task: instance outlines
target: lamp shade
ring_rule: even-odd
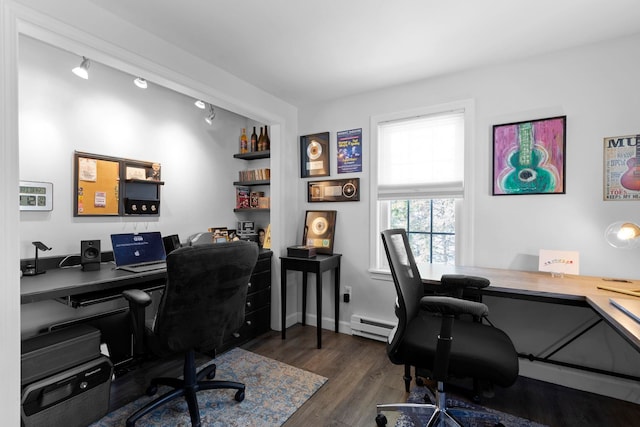
[[[609,225],[605,231],[605,238],[610,245],[617,248],[628,249],[632,249],[640,246],[640,226],[632,222],[626,221],[618,221]]]
[[[89,75],[88,74],[88,70],[91,64],[90,60],[85,57],[83,57],[83,59],[81,63],[78,67],[73,68],[72,71],[75,75],[84,79],[88,79]]]

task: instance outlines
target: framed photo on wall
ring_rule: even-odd
[[[330,176],[329,149],[329,132],[319,133],[300,137],[301,174],[301,178],[312,177]]]
[[[333,253],[335,230],[336,214],[336,210],[323,210],[319,211],[306,211],[305,220],[305,224],[303,234],[303,245],[315,247],[318,254],[327,254],[332,255]]]
[[[610,137],[604,138],[604,192],[603,199],[606,201],[619,201],[640,200],[640,134],[636,135],[630,135]]]
[[[565,184],[566,116],[559,116],[550,118],[526,121],[497,125],[493,125],[493,195],[559,194],[565,194]]]

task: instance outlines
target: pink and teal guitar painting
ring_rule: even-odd
[[[543,166],[547,156],[544,150],[536,146],[535,141],[532,123],[522,123],[518,125],[518,139],[519,145],[518,150],[511,154],[508,161],[512,168],[504,178],[502,182],[502,186],[505,191],[512,194],[525,193],[542,193],[552,191],[555,187],[555,178],[553,174]]]

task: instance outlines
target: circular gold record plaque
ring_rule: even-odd
[[[321,237],[322,236],[328,231],[329,225],[327,219],[323,217],[317,217],[312,221],[311,226],[312,231],[317,237]]]
[[[317,160],[322,154],[322,146],[319,142],[315,141],[312,141],[308,144],[307,149],[307,154],[310,160]]]

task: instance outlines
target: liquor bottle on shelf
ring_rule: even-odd
[[[260,133],[258,139],[257,147],[257,151],[263,151],[264,149],[264,138],[263,129],[264,128],[260,127]]]
[[[270,139],[267,131],[267,127],[265,124],[264,131],[264,150],[270,150]]]
[[[245,128],[242,128],[242,132],[240,138],[240,153],[247,153],[248,151],[248,141]]]
[[[258,151],[258,145],[257,147],[258,141],[258,137],[256,133],[256,128],[254,125],[253,129],[253,133],[251,135],[251,151],[253,152]]]

